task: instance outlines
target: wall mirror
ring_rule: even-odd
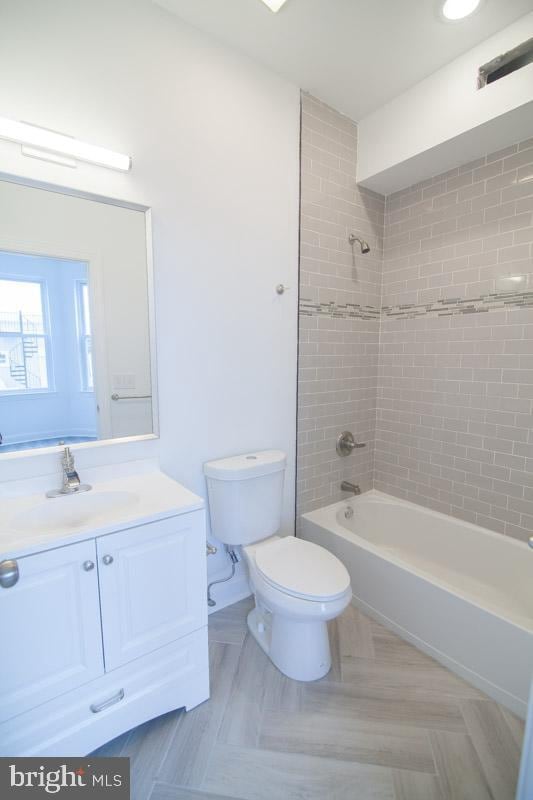
[[[153,383],[155,359],[152,331],[151,260],[147,209],[122,205],[0,179],[0,454],[49,446],[156,433]]]

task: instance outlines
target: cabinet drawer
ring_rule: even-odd
[[[95,541],[89,540],[17,559],[19,574],[17,582],[9,588],[0,588],[0,626],[3,644],[0,660],[0,721],[8,719],[103,674],[103,660]]]
[[[197,511],[100,537],[96,540],[101,604],[105,665],[106,671],[110,671],[176,640],[207,624],[206,591],[205,521],[204,511]]]
[[[0,725],[0,756],[43,756],[52,755],[69,756],[84,755],[124,732],[152,718],[176,708],[191,708],[209,697],[207,629],[203,628],[171,645],[101,677],[78,689],[69,692]]]

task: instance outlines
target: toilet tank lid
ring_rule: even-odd
[[[279,450],[266,450],[239,455],[204,463],[204,474],[208,477],[223,480],[244,480],[257,477],[284,470],[286,466],[286,454]]]

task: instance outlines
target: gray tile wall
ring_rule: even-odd
[[[344,478],[360,484],[364,491],[372,487],[512,536],[526,539],[533,531],[533,139],[523,142],[387,197],[356,187],[357,128],[354,123],[306,94],[302,98],[302,176],[297,514],[340,500],[340,483]],[[340,460],[335,451],[335,435],[347,428],[368,447]],[[350,231],[369,241],[372,249],[367,257],[351,249],[347,240]]]
[[[302,183],[299,372],[298,476],[297,499],[299,514],[341,499],[340,482],[344,479],[358,482],[364,491],[372,487],[375,425],[384,210],[384,197],[356,187],[357,128],[354,123],[308,95],[302,95],[302,144],[301,177]],[[336,434],[347,428],[368,447],[340,460],[335,451]],[[366,257],[352,250],[347,237],[352,232],[368,240],[372,250]]]
[[[386,198],[381,334],[374,485],[378,489],[524,540],[533,532],[533,140],[528,140]]]

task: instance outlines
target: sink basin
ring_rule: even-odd
[[[123,510],[138,503],[139,497],[136,492],[122,491],[92,491],[82,494],[73,494],[47,500],[17,514],[12,521],[12,526],[15,530],[33,532],[59,532],[83,527],[103,516],[111,516],[116,512]]]

